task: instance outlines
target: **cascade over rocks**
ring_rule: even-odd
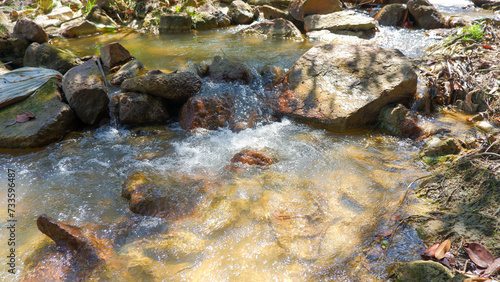
[[[0,148],[29,148],[42,147],[62,139],[68,130],[76,124],[76,118],[74,112],[69,106],[58,99],[61,95],[57,86],[57,79],[51,79],[35,93],[23,100],[7,107],[0,109],[0,126],[2,129],[0,132]],[[16,116],[26,111],[30,111],[37,117],[24,123],[19,122],[6,126],[16,120]]]
[[[256,19],[257,19],[259,14],[257,9],[256,9],[252,7],[248,4],[240,0],[236,0],[231,3],[229,8],[228,15],[231,19],[232,24],[236,25],[241,24],[248,24],[252,22]]]
[[[442,14],[438,11],[436,7],[426,0],[409,0],[407,4],[408,9],[410,13],[415,19],[419,27],[426,29],[430,29],[441,28],[445,27],[445,20]]]
[[[229,96],[225,97],[192,97],[182,106],[180,122],[183,129],[188,130],[193,130],[198,128],[202,128],[210,130],[215,130],[224,127],[225,125],[234,126],[235,112],[233,99]]]
[[[13,36],[23,38],[31,42],[36,42],[41,44],[47,42],[49,38],[48,34],[44,31],[42,27],[37,24],[34,21],[24,18],[17,21],[13,31]]]
[[[108,117],[108,108],[109,100],[106,87],[101,73],[98,67],[96,59],[92,59],[79,66],[70,69],[64,76],[62,82],[62,86],[64,94],[69,104],[81,121],[87,124],[94,124],[104,118]]]
[[[284,88],[278,99],[277,111],[304,122],[335,130],[345,130],[361,127],[377,121],[379,113],[384,106],[391,103],[400,103],[407,104],[416,91],[417,77],[408,59],[398,50],[369,46],[324,44],[313,47],[302,56],[292,67],[285,77]]]
[[[64,74],[70,69],[78,65],[79,65],[74,54],[68,50],[64,50],[53,46],[46,43],[40,44],[35,42],[30,45],[26,51],[24,58],[24,66],[29,67],[40,67],[57,70],[62,74]]]
[[[245,35],[263,35],[275,37],[288,37],[301,38],[302,35],[299,29],[291,22],[285,19],[275,19],[273,20],[268,20],[259,22],[243,29],[238,32],[238,34]]]
[[[201,79],[195,74],[191,72],[179,72],[175,73],[171,73],[167,74],[163,73],[157,74],[149,74],[145,76],[132,78],[125,80],[121,85],[122,92],[139,92],[161,97],[173,102],[184,103],[191,97],[195,95],[201,89],[202,83]]]
[[[342,11],[342,3],[338,0],[291,0],[288,9],[289,12],[292,17],[299,21],[304,21],[305,16],[316,14],[329,14],[335,12]]]

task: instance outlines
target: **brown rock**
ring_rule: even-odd
[[[328,14],[342,10],[342,5],[340,1],[336,0],[292,0],[289,5],[288,10],[291,16],[297,20],[304,21],[305,16],[316,14]]]
[[[87,20],[95,23],[100,24],[111,26],[117,26],[116,22],[110,17],[106,14],[105,10],[102,9],[97,6],[94,6],[89,13],[86,18]]]
[[[64,75],[62,82],[63,91],[69,104],[79,118],[86,124],[93,124],[108,116],[108,110],[109,99],[102,75],[97,65],[96,59],[91,59],[84,63],[83,65],[72,68]]]
[[[23,38],[31,42],[43,43],[48,42],[49,38],[48,34],[44,31],[42,27],[37,24],[34,21],[24,18],[17,21],[13,31],[13,36]]]
[[[400,103],[407,104],[416,91],[417,77],[408,59],[399,50],[370,46],[325,44],[313,47],[302,56],[292,67],[285,77],[284,90],[278,100],[278,111],[301,121],[336,130],[343,130],[357,128],[376,122],[380,111],[386,105],[392,103]]]
[[[191,16],[186,13],[168,13],[164,14],[160,17],[160,21],[158,27],[160,33],[181,32],[186,32],[190,31],[192,24],[192,20]]]
[[[378,21],[380,25],[391,26],[400,26],[402,23],[404,15],[406,9],[404,5],[400,4],[392,4],[384,6],[377,14],[376,14],[374,18]]]
[[[100,48],[101,60],[104,66],[110,69],[116,66],[122,65],[127,62],[133,58],[129,51],[123,47],[120,43],[114,42]]]
[[[429,29],[442,28],[445,26],[445,20],[441,13],[437,9],[436,7],[426,0],[409,0],[407,4],[409,12],[415,19],[418,24],[418,26],[425,29]]]
[[[419,126],[418,126],[416,117],[411,113],[410,113],[408,109],[402,105],[394,106],[387,106],[382,109],[380,115],[380,126],[395,135],[398,136],[415,139],[420,137],[424,134],[424,130]]]
[[[248,84],[252,81],[253,77],[250,68],[245,64],[241,62],[235,61],[225,58],[219,56],[215,56],[212,63],[209,67],[208,72],[208,77],[215,82],[230,82],[235,81],[243,83]]]
[[[246,164],[248,165],[267,166],[271,165],[275,163],[275,161],[271,155],[267,154],[267,152],[254,149],[246,149],[234,155],[230,162],[234,164],[237,163]]]
[[[169,119],[169,115],[163,102],[160,98],[145,94],[129,92],[130,93],[122,93],[119,95],[118,114],[120,123],[124,125],[138,125],[159,124],[163,124],[167,123]]]
[[[146,72],[146,69],[143,63],[137,60],[131,60],[122,66],[113,76],[111,80],[110,81],[111,84],[116,85],[121,85],[122,82],[127,79],[135,77]]]
[[[24,38],[9,37],[5,38],[0,38],[0,62],[5,63],[11,63],[6,65],[11,68],[16,68],[23,67],[23,63],[25,52],[29,46],[30,42]]]
[[[65,29],[61,34],[65,37],[77,37],[86,35],[90,35],[94,34],[99,33],[99,30],[96,25],[86,20],[83,22],[73,26],[71,26]]]
[[[262,76],[263,84],[266,85],[276,85],[282,81],[285,74],[285,70],[282,68],[277,66],[269,65],[261,69],[260,74]]]
[[[182,106],[181,118],[180,122],[182,127],[186,130],[192,130],[198,128],[204,128],[210,130],[214,130],[234,123],[234,107],[232,99],[228,97],[192,97]]]
[[[231,3],[231,4],[228,11],[228,15],[231,19],[231,22],[236,25],[241,24],[248,24],[252,22],[256,19],[258,18],[258,10],[255,9],[248,4],[240,0],[236,0]]]
[[[79,64],[76,59],[76,57],[71,51],[58,48],[48,44],[48,43],[41,44],[34,42],[29,47],[26,51],[24,58],[24,66],[29,67],[40,67],[57,70],[62,74],[64,74],[70,69],[78,65]]]

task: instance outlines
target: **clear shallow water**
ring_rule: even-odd
[[[16,169],[18,228],[17,232],[19,272],[16,277],[6,277],[15,282],[25,274],[34,250],[51,242],[36,228],[35,219],[44,213],[59,220],[81,226],[94,225],[95,232],[114,233],[109,226],[125,217],[131,217],[126,201],[121,196],[121,185],[130,174],[144,171],[154,174],[158,179],[183,177],[201,179],[210,182],[214,191],[207,198],[215,196],[224,203],[235,203],[239,209],[230,213],[213,208],[199,208],[205,212],[168,221],[146,216],[113,251],[122,263],[114,272],[130,279],[132,271],[140,265],[139,279],[151,278],[158,281],[242,281],[323,280],[348,281],[380,279],[386,277],[386,266],[392,262],[417,258],[416,249],[421,243],[413,229],[402,228],[384,260],[380,260],[380,247],[373,243],[376,235],[391,227],[391,214],[419,213],[423,206],[413,201],[402,210],[397,210],[398,204],[412,180],[426,173],[424,168],[416,159],[417,148],[407,141],[373,132],[358,132],[335,134],[286,120],[268,123],[235,133],[226,129],[186,133],[176,124],[137,131],[104,126],[96,130],[70,134],[65,140],[38,150],[0,150],[0,171]],[[69,48],[79,55],[96,54],[99,47],[117,40],[150,69],[172,70],[185,68],[188,64],[203,61],[210,62],[215,55],[238,58],[249,63],[256,70],[268,64],[289,68],[297,58],[318,42],[284,40],[271,38],[234,36],[233,28],[188,34],[157,36],[132,33],[109,34],[73,40],[59,40],[55,43]],[[143,252],[139,239],[185,231],[203,239],[202,247],[191,256],[180,258],[165,257]],[[398,48],[411,57],[418,56],[420,49],[434,40],[421,32],[382,27],[380,33],[367,44]],[[238,173],[225,169],[235,154],[248,147],[270,150],[279,160],[267,169],[249,168]],[[206,84],[203,89],[206,96],[227,88],[235,87],[242,98],[242,114],[246,113],[256,106],[255,97],[264,94],[262,87],[255,85],[241,87],[230,84]],[[301,238],[292,246],[282,234],[297,232],[296,227],[310,224],[302,219],[310,208],[316,208],[323,232],[312,240]],[[1,213],[0,242],[6,242],[8,235],[5,231],[6,213]],[[174,195],[186,193],[181,185],[170,190]],[[214,232],[207,232],[211,223],[224,226]],[[0,205],[6,207],[7,200],[2,196]]]

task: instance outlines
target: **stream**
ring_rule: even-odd
[[[390,136],[377,130],[334,133],[311,127],[285,118],[279,121],[261,122],[252,128],[234,132],[226,128],[210,131],[185,132],[178,123],[129,129],[104,125],[96,129],[70,133],[61,141],[40,149],[26,150],[0,150],[0,179],[5,180],[8,169],[15,170],[18,272],[15,276],[3,277],[9,281],[18,281],[27,273],[28,267],[36,258],[35,252],[53,243],[37,229],[36,220],[41,214],[109,236],[115,229],[110,227],[126,218],[134,217],[136,225],[113,249],[120,266],[93,274],[90,279],[132,281],[298,281],[321,280],[344,281],[387,280],[387,268],[392,262],[419,259],[417,250],[424,245],[412,225],[401,225],[386,252],[376,241],[376,236],[394,225],[393,215],[422,214],[428,205],[410,196],[399,206],[407,190],[417,186],[411,181],[428,174],[427,167],[417,157],[419,147],[413,141]],[[382,27],[375,37],[367,41],[345,37],[322,37],[301,41],[259,37],[242,37],[233,35],[241,26],[186,34],[154,35],[124,31],[76,39],[55,39],[54,44],[71,50],[79,56],[96,54],[101,46],[117,40],[150,70],[159,69],[168,73],[202,61],[210,63],[215,55],[243,60],[256,70],[268,65],[275,65],[288,69],[305,51],[322,42],[368,44],[399,49],[410,58],[421,56],[424,48],[441,37],[438,33],[416,30]],[[130,175],[138,172],[153,175],[163,183],[182,183],[181,179],[200,180],[214,190],[215,197],[208,200],[184,185],[169,185],[169,195],[179,201],[190,201],[203,206],[202,212],[175,217],[167,220],[153,217],[136,217],[128,210],[128,201],[121,197],[123,183]],[[257,97],[265,92],[260,81],[244,86],[231,83],[212,83],[205,81],[200,95],[214,95],[230,87],[240,98],[238,108],[240,114],[247,115],[259,105]],[[232,157],[248,147],[271,152],[278,160],[267,168],[251,167],[235,171],[227,169]],[[462,9],[469,1],[433,0],[445,15],[460,15],[474,19],[495,14],[471,8]],[[457,113],[450,113],[427,121],[454,128],[453,132],[468,133],[464,117]],[[174,246],[180,251],[152,251],[149,245],[166,233],[177,237],[190,247]],[[0,216],[2,227],[0,234],[4,254],[9,234],[5,232],[7,215],[4,209]],[[300,233],[307,229],[322,229],[312,235]],[[0,206],[7,207],[7,197],[1,196]],[[2,263],[1,271],[6,274],[6,265]]]

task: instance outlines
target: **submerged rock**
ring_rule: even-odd
[[[70,69],[78,65],[79,65],[74,54],[68,50],[64,50],[53,46],[46,43],[42,44],[34,42],[36,43],[32,43],[26,51],[24,58],[24,66],[29,67],[41,67],[56,70],[63,74],[64,74]]]
[[[421,150],[419,154],[420,157],[433,157],[457,154],[462,150],[462,146],[458,140],[454,138],[450,138],[442,139],[438,137],[433,137],[427,142]]]
[[[170,118],[165,105],[161,99],[147,94],[129,92],[119,94],[118,109],[119,122],[123,125],[137,125],[160,124],[164,124],[168,122]]]
[[[268,20],[260,22],[245,28],[239,31],[238,34],[245,35],[262,35],[274,37],[288,37],[301,38],[302,35],[299,29],[291,22],[287,20],[283,19],[276,19],[272,20]]]
[[[28,148],[41,147],[62,139],[66,133],[76,122],[75,114],[67,104],[61,102],[59,98],[61,95],[57,86],[57,80],[51,79],[34,94],[23,100],[0,110],[0,126],[2,129],[0,132],[0,148]],[[31,112],[37,117],[24,123],[11,123],[16,121],[16,116],[27,111]]]
[[[202,128],[210,130],[215,130],[222,127],[234,125],[235,113],[233,98],[227,97],[192,97],[182,106],[180,122],[183,129],[188,130],[193,130],[198,128]]]
[[[17,21],[13,31],[13,36],[23,38],[31,42],[36,42],[41,44],[47,42],[49,38],[48,34],[44,31],[42,27],[31,20],[24,18]]]
[[[162,73],[158,74],[149,74],[145,76],[132,78],[126,80],[122,83],[121,88],[123,92],[139,92],[161,97],[173,102],[184,103],[191,97],[198,93],[202,85],[201,79],[195,74],[191,72],[179,72],[173,73],[166,74]]]
[[[100,53],[101,57],[100,58],[104,66],[110,69],[116,66],[121,65],[129,61],[133,58],[129,51],[123,47],[119,42],[114,42],[100,48]]]
[[[392,4],[384,6],[377,14],[376,14],[374,18],[378,21],[380,25],[389,26],[400,26],[403,22],[404,15],[406,8],[404,5],[400,4]]]
[[[307,32],[317,30],[322,30],[326,29],[332,31],[346,30],[359,31],[367,31],[374,30],[376,25],[376,21],[372,18],[363,14],[357,13],[353,11],[341,11],[322,15],[309,15],[304,18],[304,27]]]
[[[268,166],[273,164],[277,161],[274,156],[265,151],[256,149],[246,149],[234,155],[230,161],[233,165],[238,163],[243,164],[259,166]]]
[[[284,114],[304,122],[335,130],[344,130],[358,128],[376,122],[381,109],[389,103],[400,103],[407,104],[416,91],[417,77],[408,59],[399,50],[369,46],[324,44],[313,47],[302,56],[292,67],[285,77],[284,90],[278,99],[278,111]]]
[[[231,3],[228,11],[228,15],[231,19],[232,24],[236,25],[241,24],[248,24],[252,22],[258,18],[258,10],[255,9],[248,4],[240,0],[236,0]]]
[[[263,83],[265,85],[275,85],[281,82],[282,81],[285,74],[285,70],[281,67],[276,66],[272,65],[267,65],[261,69],[259,73],[262,77]]]
[[[87,124],[94,124],[104,118],[108,117],[109,107],[108,109],[109,100],[104,80],[97,64],[96,59],[90,59],[82,65],[70,69],[64,76],[62,82],[62,86],[64,94],[69,104],[81,121]]]
[[[142,249],[146,256],[150,257],[157,261],[182,260],[191,259],[203,252],[205,249],[206,242],[204,239],[197,235],[187,231],[178,231],[166,234],[160,234],[152,238],[134,242],[131,247]]]
[[[427,0],[409,0],[407,4],[409,12],[415,19],[419,27],[426,29],[430,29],[441,28],[445,27],[445,20],[442,14],[438,11],[436,7]]]
[[[420,137],[424,134],[424,130],[418,126],[416,117],[411,114],[407,108],[400,104],[396,106],[387,106],[382,109],[380,113],[380,127],[387,130],[392,134],[396,136],[400,136],[414,139]]]
[[[122,66],[113,76],[110,81],[111,84],[116,85],[121,85],[121,84],[124,80],[138,76],[146,72],[147,71],[143,63],[137,60],[132,60]]]
[[[291,0],[288,9],[289,12],[292,17],[299,21],[304,21],[305,16],[316,14],[329,14],[335,12],[342,11],[342,5],[341,1],[337,0]]]

